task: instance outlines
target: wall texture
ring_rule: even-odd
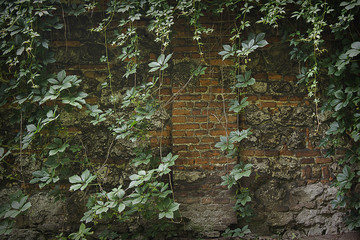
[[[291,238],[292,234],[309,235],[334,234],[344,231],[342,217],[344,213],[331,209],[329,203],[337,191],[329,184],[338,168],[333,158],[323,158],[323,153],[317,146],[327,125],[328,115],[320,115],[321,125],[317,124],[313,116],[314,107],[304,87],[296,85],[298,66],[290,61],[288,43],[281,42],[279,34],[271,29],[251,29],[256,32],[265,31],[269,45],[252,55],[249,66],[257,83],[247,89],[243,96],[247,96],[250,104],[239,117],[227,111],[230,98],[236,97],[230,88],[232,61],[222,61],[218,53],[228,41],[230,20],[207,18],[202,20],[203,24],[214,27],[216,31],[211,35],[203,38],[204,56],[199,55],[198,46],[192,39],[192,34],[187,24],[180,19],[174,26],[173,39],[170,49],[174,54],[161,89],[161,98],[168,103],[163,111],[157,117],[159,127],[165,126],[163,130],[153,129],[151,142],[154,147],[161,144],[179,156],[172,173],[176,199],[181,205],[180,210],[185,223],[185,229],[200,232],[209,237],[218,237],[227,227],[238,223],[236,214],[232,208],[234,204],[234,191],[220,185],[222,176],[230,171],[238,159],[227,158],[215,145],[221,137],[238,127],[251,129],[253,133],[241,146],[241,159],[254,164],[254,173],[242,183],[252,191],[255,216],[250,223],[252,232],[261,236],[280,235]],[[100,87],[107,75],[106,65],[98,62],[105,50],[101,36],[89,33],[85,28],[88,18],[68,18],[68,31],[64,40],[64,31],[52,34],[51,48],[56,54],[57,63],[53,66],[54,72],[65,68],[68,74],[76,74],[84,81],[83,89],[90,94],[86,103],[109,105],[109,91]],[[60,230],[64,231],[77,229],[75,223],[82,215],[81,196],[74,196],[54,208],[46,194],[33,186],[24,186],[34,193],[30,199],[35,207],[19,221],[16,237],[26,235],[27,239],[45,239],[46,234]],[[83,110],[61,118],[62,123],[72,134],[77,135],[86,146],[91,163],[100,163],[104,160],[110,137],[102,128],[85,124],[87,117]],[[132,156],[129,151],[130,143],[118,141],[110,152],[108,173],[105,181],[110,184],[119,184],[126,175],[127,162]],[[146,68],[147,63],[159,56],[158,47],[147,40],[150,36],[145,27],[139,28],[142,33],[141,47],[149,54],[142,64],[143,70],[138,75],[138,79],[146,80],[151,77]],[[133,85],[133,81],[122,78],[124,66],[114,59],[111,63],[114,78],[113,85],[120,97],[126,88]],[[201,63],[207,64],[207,72],[198,79],[191,79],[190,71]],[[30,173],[39,167],[29,159],[26,166],[28,170],[26,177],[31,178]],[[13,190],[3,188],[2,197]],[[111,49],[110,54],[115,54],[121,50]]]

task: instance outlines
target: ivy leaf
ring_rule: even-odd
[[[57,79],[61,82],[65,79],[66,75],[66,74],[65,70],[60,71],[57,75]]]
[[[21,55],[23,52],[25,48],[24,47],[23,45],[22,47],[18,48],[20,49],[17,49],[16,53],[17,55]]]
[[[125,206],[126,208],[125,204],[121,203],[120,203],[118,207],[118,211],[120,214],[123,210],[124,212]]]

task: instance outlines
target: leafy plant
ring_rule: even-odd
[[[79,228],[79,231],[76,233],[72,233],[68,236],[70,239],[79,240],[84,240],[88,239],[85,237],[93,234],[93,232],[91,232],[91,228],[86,228],[86,225],[82,223]]]
[[[69,178],[69,182],[73,184],[70,188],[70,191],[75,191],[80,189],[82,191],[94,180],[96,179],[96,175],[92,175],[88,169],[87,169],[80,175],[82,176],[74,175]]]
[[[5,235],[10,234],[12,231],[14,223],[16,217],[23,214],[31,207],[31,203],[28,200],[28,196],[23,195],[21,189],[10,196],[8,201],[2,205],[0,207],[0,235],[4,234]]]

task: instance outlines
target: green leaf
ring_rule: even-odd
[[[334,94],[336,98],[340,99],[344,99],[345,95],[343,91],[341,90],[339,90],[334,93]]]
[[[357,42],[353,42],[351,45],[351,48],[355,49],[360,50],[360,43],[358,40]]]
[[[121,203],[120,203],[118,207],[118,211],[120,214],[123,210],[124,212],[125,206],[126,208],[125,204]]]
[[[65,70],[60,71],[57,75],[57,79],[61,82],[65,79],[66,75],[66,74]]]
[[[69,182],[72,183],[81,183],[82,182],[82,178],[80,176],[76,175],[69,177]]]
[[[25,48],[24,47],[23,45],[22,47],[18,48],[20,49],[17,49],[16,53],[17,55],[21,55],[23,52]]]

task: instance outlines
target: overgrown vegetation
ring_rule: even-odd
[[[59,235],[59,239],[84,239],[93,233],[87,225],[96,224],[101,218],[127,222],[135,216],[142,221],[153,222],[163,221],[157,229],[149,227],[146,237],[161,233],[169,234],[166,228],[172,219],[181,218],[178,212],[179,204],[174,201],[169,174],[177,156],[169,152],[163,152],[162,146],[152,149],[149,144],[149,133],[152,118],[156,112],[163,111],[164,105],[159,96],[165,73],[171,61],[172,54],[167,50],[171,41],[172,27],[178,17],[187,18],[194,33],[193,40],[197,42],[202,57],[202,38],[207,34],[211,34],[214,30],[201,24],[201,17],[208,14],[235,14],[233,35],[220,53],[223,59],[231,57],[234,61],[234,81],[233,90],[239,98],[231,100],[230,109],[239,115],[248,103],[242,96],[242,89],[255,83],[250,70],[246,69],[250,54],[258,48],[266,46],[265,33],[250,34],[255,24],[266,24],[293,33],[284,37],[292,47],[291,58],[299,63],[299,83],[305,84],[315,106],[314,117],[319,120],[320,112],[330,111],[333,118],[321,147],[327,149],[330,157],[338,150],[346,150],[345,157],[338,162],[343,169],[334,182],[339,190],[332,207],[350,209],[347,222],[350,229],[360,228],[360,205],[359,196],[355,189],[360,177],[358,166],[360,159],[360,90],[359,67],[360,40],[357,25],[360,3],[356,0],[342,2],[317,0],[313,1],[274,0],[264,3],[254,0],[237,1],[233,0],[217,1],[183,0],[176,1],[150,0],[108,1],[107,6],[96,1],[86,1],[82,4],[65,4],[55,0],[28,0],[4,1],[0,2],[1,46],[1,72],[0,105],[4,113],[11,109],[10,129],[1,129],[0,170],[3,177],[17,184],[26,184],[22,171],[8,173],[12,166],[21,163],[30,157],[42,167],[34,171],[30,183],[51,189],[50,193],[61,199],[59,184],[71,183],[70,191],[84,191],[88,198],[88,210],[84,215],[78,232],[67,236]],[[80,90],[82,82],[76,75],[68,75],[61,69],[54,73],[48,71],[55,60],[49,48],[48,32],[62,30],[64,17],[92,14],[94,10],[102,10],[105,18],[90,30],[102,34],[105,46],[112,45],[123,50],[117,58],[126,63],[126,71],[123,78],[133,78],[135,84],[120,101],[113,91],[113,78],[108,49],[100,60],[107,63],[108,75],[103,87],[111,90],[112,108],[104,109],[100,106],[86,104],[87,94]],[[113,135],[115,141],[126,139],[135,143],[133,164],[136,170],[130,177],[128,186],[122,185],[106,190],[101,183],[102,171],[109,156],[100,167],[91,163],[82,145],[76,143],[76,136],[63,129],[59,116],[86,107],[92,125],[105,124]],[[148,21],[148,31],[152,32],[160,53],[156,61],[148,63],[148,71],[154,75],[151,82],[139,78],[137,74],[142,59],[136,22],[144,19]],[[223,180],[228,187],[237,186],[236,210],[243,219],[250,215],[248,204],[251,200],[251,195],[247,189],[238,184],[240,179],[251,175],[251,164],[240,162]],[[10,234],[15,218],[31,207],[27,197],[18,191],[1,210],[0,234]],[[251,134],[250,130],[240,129],[220,138],[216,146],[231,157],[237,157],[243,139]],[[243,236],[250,231],[245,224],[242,228],[224,231],[224,236]],[[206,59],[194,72],[192,78],[205,72]],[[298,25],[288,25],[289,19],[297,20]],[[324,93],[319,91],[322,81],[326,89]],[[121,117],[117,113],[122,111],[130,113]],[[109,28],[115,23],[118,29]],[[109,234],[102,239],[112,239]]]

